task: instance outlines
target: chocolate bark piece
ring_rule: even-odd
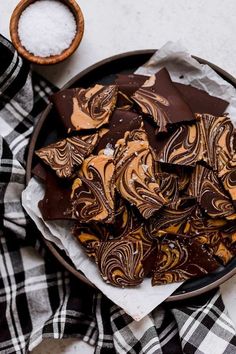
[[[145,277],[151,277],[152,275],[156,259],[157,247],[156,241],[152,246],[152,247],[149,252],[147,252],[144,256],[142,260],[142,263],[144,270]]]
[[[75,219],[72,210],[72,205],[70,196],[71,182],[64,180],[60,179],[51,171],[46,171],[45,189],[45,193],[44,198],[40,201],[38,205],[44,220],[52,220]]]
[[[156,74],[152,76],[143,84],[141,88],[136,91],[132,97],[132,98],[139,106],[144,114],[150,115],[159,128],[159,132],[166,132],[168,128],[168,125],[182,122],[187,121],[187,122],[195,120],[195,117],[189,106],[187,104],[183,99],[171,80],[169,75],[166,69],[163,69]]]
[[[78,173],[78,177],[73,181],[71,196],[73,213],[78,220],[78,221],[86,223],[93,221],[99,222],[110,223],[114,222],[114,167],[113,158],[101,154],[97,156],[91,156],[85,159]]]
[[[117,144],[115,157],[116,173],[116,187],[121,196],[132,204],[136,206],[144,218],[147,219],[168,202],[162,195],[159,184],[155,181],[155,167],[153,153],[149,145],[145,131],[141,129],[126,134],[124,139],[121,139]]]
[[[92,224],[92,223],[88,225],[78,223],[72,228],[72,233],[76,238],[79,242],[85,251],[88,256],[95,259],[96,253],[101,241],[105,241],[109,239],[110,235],[109,229],[108,229],[106,225],[98,224]]]
[[[81,136],[77,136],[69,137],[35,151],[36,155],[45,163],[51,167],[56,173],[58,177],[64,178],[68,178],[72,176],[76,168],[80,166],[85,158],[91,153],[98,140],[99,135],[96,133],[91,135]]]
[[[202,113],[200,114],[207,113],[216,116],[222,116],[229,104],[228,102],[216,97],[210,95],[206,92],[189,85],[185,85],[180,83],[174,83],[175,86],[180,92],[185,101],[186,102],[187,102],[191,109],[194,113]]]
[[[52,96],[51,100],[54,104],[57,111],[66,129],[69,131],[73,130],[92,129],[98,128],[107,123],[116,103],[117,97],[117,86],[113,85],[105,86],[97,85],[86,89],[82,88],[77,88],[62,90]]]
[[[228,161],[218,174],[219,177],[222,182],[225,189],[230,195],[234,206],[236,209],[236,155],[234,155],[232,159]]]
[[[199,235],[194,236],[194,240],[198,241],[198,242],[206,247],[206,249],[222,263],[225,265],[233,258],[233,255],[230,250],[225,244],[220,232],[215,231],[213,232],[206,233]]]
[[[220,265],[205,248],[203,248],[201,244],[194,240],[184,236],[168,234],[159,240],[157,255],[152,280],[152,285],[159,285],[183,281],[191,278],[205,275],[217,269]]]
[[[213,218],[219,218],[223,217],[228,218],[232,218],[235,211],[230,199],[227,195],[222,187],[218,178],[215,172],[201,165],[197,165],[194,170],[191,178],[189,186],[186,193],[191,196],[196,198],[198,203],[209,216]]]
[[[126,132],[132,131],[138,129],[142,126],[142,117],[138,114],[130,111],[122,110],[115,110],[112,115],[109,122],[108,129],[107,133],[102,136],[97,145],[94,151],[95,154],[109,146],[114,149],[115,145],[118,140],[123,138]]]
[[[171,136],[166,143],[162,150],[157,156],[157,160],[167,163],[181,165],[195,166],[198,161],[203,161],[214,170],[220,172],[228,161],[232,158],[233,154],[232,145],[232,140],[233,126],[230,120],[227,116],[217,117],[207,114],[202,115],[198,114],[196,116],[196,123],[187,126],[185,125],[180,126]]]
[[[162,233],[185,234],[185,226],[187,221],[193,214],[196,208],[196,204],[195,199],[183,198],[179,203],[178,207],[174,208],[169,206],[166,206],[152,217],[149,220],[148,227],[150,235],[154,238],[159,238],[164,234]]]
[[[106,282],[112,285],[120,287],[136,286],[140,284],[143,280],[144,276],[144,270],[142,265],[143,251],[142,242],[140,241],[132,242],[134,241],[120,240],[113,240],[105,242],[101,242],[100,246],[97,251],[96,255],[96,259],[101,275]]]
[[[174,86],[178,89],[182,96],[184,100],[189,106],[194,113],[206,113],[211,114],[215,116],[221,116],[225,111],[229,104],[229,103],[219,98],[210,95],[206,92],[202,90],[196,88],[190,85],[185,85],[185,84],[173,82]],[[147,76],[132,74],[127,75],[123,74],[118,74],[115,82],[118,86],[120,91],[127,95],[128,97],[130,96],[141,87],[148,78]]]

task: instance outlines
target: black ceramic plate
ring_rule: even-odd
[[[64,88],[73,87],[89,87],[96,83],[108,84],[113,82],[117,73],[127,73],[134,72],[137,68],[148,60],[155,50],[144,50],[140,51],[130,52],[108,58],[88,68],[76,76],[64,86]],[[61,136],[60,124],[55,111],[50,103],[42,115],[33,133],[29,149],[27,164],[27,184],[31,177],[31,171],[36,161],[34,154],[35,150],[52,142]],[[173,301],[186,299],[198,295],[202,294],[218,286],[235,274],[236,274],[236,257],[230,263],[207,276],[200,278],[187,281],[170,296],[166,301]],[[53,254],[62,264],[66,268],[77,277],[88,284],[92,285],[82,273],[75,269],[72,263],[65,253],[61,251],[52,243],[46,240],[44,241]],[[208,64],[222,77],[236,87],[236,79],[218,67],[202,59],[195,57],[201,63]]]

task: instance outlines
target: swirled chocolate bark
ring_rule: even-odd
[[[167,234],[159,240],[157,255],[153,270],[152,285],[159,285],[183,281],[193,277],[199,277],[207,274],[215,270],[219,267],[219,264],[205,248],[203,248],[201,244],[196,241],[185,236]]]
[[[171,80],[169,75],[165,68],[163,69],[156,74],[152,76],[133,94],[132,98],[138,105],[143,113],[151,116],[154,121],[157,125],[159,129],[158,132],[166,132],[169,125],[179,123],[185,121],[191,121],[195,120],[195,117],[189,106],[187,104],[183,99]]]
[[[221,116],[226,110],[229,104],[229,103],[219,98],[210,95],[206,92],[189,85],[173,82],[174,86],[178,89],[184,100],[189,106],[194,113],[206,113],[211,114],[215,116]],[[149,77],[148,76],[132,74],[118,74],[115,82],[118,86],[119,91],[120,91],[129,98],[140,88]]]
[[[58,177],[67,178],[72,176],[76,168],[78,168],[82,163],[85,157],[87,157],[93,150],[98,140],[99,135],[97,133],[89,135],[83,136],[78,136],[68,137],[53,144],[51,144],[36,151],[36,155],[45,163],[51,167],[56,173]]]
[[[228,263],[236,253],[236,238],[235,217],[236,195],[234,190],[236,185],[235,131],[229,117],[222,114],[228,103],[194,88],[172,82],[166,70],[164,69],[150,78],[137,75],[120,75],[115,85],[104,86],[99,85],[86,89],[70,89],[59,92],[52,99],[67,130],[67,136],[58,142],[38,150],[37,154],[45,164],[42,172],[39,164],[35,171],[46,185],[45,198],[38,204],[45,220],[69,219],[75,223],[72,233],[88,256],[96,263],[103,279],[110,284],[118,287],[137,286],[147,277],[152,276],[152,285],[160,285],[205,275]],[[219,117],[209,114],[219,112]]]
[[[98,155],[96,156],[91,156],[85,159],[78,174],[78,177],[74,180],[71,193],[72,205],[72,212],[79,221],[87,223],[93,221],[109,223],[114,222],[114,165],[113,158],[105,155]]]
[[[190,182],[188,189],[186,193],[191,196],[195,197],[200,206],[210,217],[215,218],[223,218],[236,219],[235,210],[231,201],[229,197],[226,193],[222,187],[218,178],[215,172],[201,165],[197,165],[194,170]]]
[[[180,126],[170,137],[157,157],[157,160],[167,163],[180,165],[195,166],[197,162],[203,161],[207,163],[208,166],[219,173],[230,159],[232,159],[233,154],[232,143],[234,129],[231,121],[227,116],[217,117],[207,114],[202,115],[198,114],[196,116],[197,120],[195,124]]]
[[[136,206],[144,218],[148,219],[152,215],[164,205],[167,201],[161,192],[160,187],[155,178],[155,166],[153,154],[148,142],[146,134],[143,130],[138,130],[132,134],[127,134],[126,139],[122,139],[117,146],[118,151],[115,157],[116,179],[116,188],[124,199],[128,200],[131,204]]]
[[[144,271],[142,263],[143,255],[143,249],[141,241],[131,241],[122,239],[124,240],[113,240],[101,243],[96,253],[96,259],[99,270],[101,273],[101,275],[106,282],[118,287],[135,286],[139,285],[143,281],[144,275]]]
[[[65,127],[68,131],[75,130],[85,130],[98,128],[107,123],[115,106],[117,98],[117,86],[115,85],[103,86],[98,84],[94,86],[86,89],[82,88],[68,89],[60,91],[52,96],[51,99]]]

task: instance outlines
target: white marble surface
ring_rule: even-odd
[[[85,33],[82,43],[72,58],[63,63],[50,67],[37,67],[38,71],[54,83],[60,87],[77,73],[92,64],[102,59],[115,54],[137,49],[154,48],[160,47],[168,40],[181,40],[191,53],[213,62],[236,77],[236,43],[235,39],[236,27],[235,15],[236,11],[236,0],[200,0],[196,1],[188,0],[144,0],[119,0],[115,1],[107,0],[80,0],[78,2],[84,14],[85,20]],[[75,339],[68,339],[64,340],[46,340],[34,350],[32,354],[70,354],[81,353],[85,354],[94,352],[92,348]],[[222,287],[223,298],[233,321],[236,325],[236,276],[225,283]],[[9,18],[18,0],[5,0],[0,3],[0,32],[9,38]]]

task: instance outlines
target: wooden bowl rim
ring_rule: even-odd
[[[19,37],[18,32],[18,25],[20,17],[23,11],[30,5],[35,2],[41,0],[21,0],[14,10],[11,16],[9,29],[12,42],[14,46],[20,55],[31,62],[36,64],[43,65],[50,65],[58,63],[66,59],[73,54],[78,47],[83,37],[84,31],[84,17],[82,11],[80,7],[75,0],[58,0],[66,5],[70,9],[73,14],[75,18],[76,24],[77,29],[76,34],[70,46],[61,53],[60,54],[47,57],[42,57],[34,55],[27,51],[22,44]]]
[[[91,71],[111,62],[131,56],[138,56],[144,54],[150,54],[150,57],[157,49],[143,49],[139,50],[131,51],[115,55],[102,60],[90,66],[76,75],[63,86],[59,91],[69,88],[71,86]],[[201,295],[209,291],[214,289],[222,284],[236,274],[236,267],[227,273],[211,283],[194,290],[186,292],[181,292],[177,294],[173,293],[164,302],[169,302],[182,301],[197,296]],[[53,104],[50,102],[42,113],[35,127],[30,141],[26,166],[26,184],[28,184],[32,175],[31,173],[34,149],[40,131],[48,115],[52,108]],[[78,279],[79,279],[96,290],[98,290],[91,281],[81,272],[71,265],[61,256],[56,247],[42,236],[42,239],[50,251],[54,256],[62,265],[66,269]],[[236,88],[236,78],[231,75],[227,72],[216,65],[202,58],[192,55],[199,63],[208,65],[232,85]]]

